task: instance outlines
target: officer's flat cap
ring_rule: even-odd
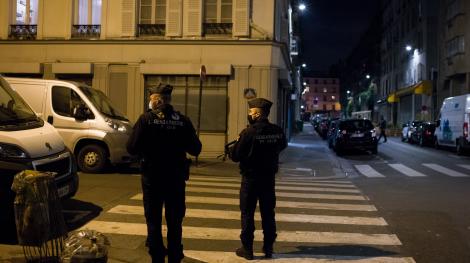
[[[164,84],[160,83],[159,85],[155,87],[152,87],[148,90],[150,91],[150,95],[153,94],[171,95],[173,88],[173,86],[166,84]]]
[[[249,99],[248,104],[249,108],[261,108],[261,109],[269,111],[273,103],[270,101],[266,99],[262,98],[255,98],[250,100]]]

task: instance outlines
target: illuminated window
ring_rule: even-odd
[[[335,96],[331,96],[331,99],[334,100],[336,99]]]
[[[16,3],[16,24],[23,25],[36,25],[38,20],[38,0],[17,0]]]
[[[141,0],[140,5],[140,24],[165,24],[166,22],[166,0]]]
[[[101,24],[101,12],[102,0],[74,0],[74,24],[79,25],[97,25]]]
[[[204,23],[232,23],[232,4],[233,0],[206,0],[204,3]]]
[[[323,92],[326,93],[327,92],[327,88],[323,88]]]

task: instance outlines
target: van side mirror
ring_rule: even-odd
[[[76,120],[80,121],[84,121],[88,119],[90,114],[89,112],[90,112],[88,108],[83,104],[77,104],[73,109],[73,116]]]

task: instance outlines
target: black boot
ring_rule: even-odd
[[[254,256],[253,254],[253,250],[252,249],[248,249],[243,246],[236,250],[236,255],[240,257],[242,257],[248,260],[253,260]]]
[[[271,246],[264,246],[263,249],[264,255],[265,253],[265,258],[272,258],[273,251],[273,247]]]

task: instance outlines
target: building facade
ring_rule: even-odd
[[[201,66],[205,66],[207,76],[202,88],[201,129],[201,139],[203,143],[203,157],[213,157],[223,153],[224,145],[237,137],[240,131],[246,127],[247,105],[244,90],[251,87],[258,97],[264,97],[274,102],[269,119],[289,132],[293,98],[300,98],[300,87],[295,86],[298,73],[294,64],[298,51],[295,46],[295,29],[294,21],[296,17],[295,1],[283,0],[75,0],[1,0],[0,5],[0,75],[72,80],[86,83],[104,92],[118,108],[134,122],[148,105],[148,88],[162,82],[174,85],[173,102],[176,109],[189,116],[196,127],[199,97],[199,78]]]
[[[439,73],[437,95],[436,99],[437,103],[436,112],[438,112],[444,98],[454,96],[470,93],[470,46],[467,44],[470,43],[470,19],[468,16],[470,13],[470,2],[462,0],[446,0],[440,2],[439,37]]]
[[[436,73],[438,69],[438,44],[437,40],[438,0],[421,1],[415,0],[398,0],[396,1],[383,1],[383,32],[381,44],[381,73],[378,92],[378,99],[377,109],[387,120],[396,125],[400,125],[411,120],[434,120],[434,114],[436,90]]]
[[[304,108],[305,112],[313,113],[324,112],[329,112],[331,116],[337,116],[341,110],[341,106],[339,102],[340,86],[339,79],[335,78],[313,77],[304,77],[304,81],[305,89],[302,96],[302,100],[304,104]]]

